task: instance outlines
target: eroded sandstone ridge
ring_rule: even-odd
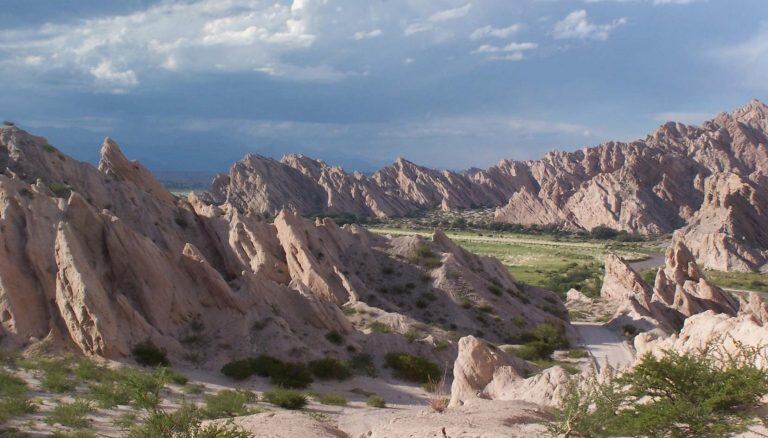
[[[665,265],[659,268],[652,287],[625,262],[613,254],[606,257],[604,280],[600,296],[618,304],[618,309],[611,325],[617,326],[632,325],[643,331],[659,328],[668,333],[677,332],[689,317],[708,311],[732,317],[738,313],[740,305],[731,295],[711,283],[702,275],[690,250],[680,241],[676,241],[666,250]]]
[[[423,209],[463,209],[481,207],[497,207],[496,220],[529,225],[552,224],[571,229],[589,229],[601,225],[637,233],[669,233],[686,225],[683,237],[706,268],[726,270],[756,270],[767,262],[768,237],[766,233],[766,177],[768,173],[768,107],[757,100],[731,113],[723,113],[699,126],[669,122],[644,139],[628,143],[611,142],[573,152],[551,152],[536,161],[504,160],[487,169],[456,172],[429,169],[401,159],[369,176],[345,173],[342,169],[303,156],[289,155],[278,161],[252,154],[235,164],[227,175],[218,175],[213,184],[213,198],[219,202],[228,202],[242,210],[274,214],[286,207],[304,213],[348,213],[373,216],[402,216]]]
[[[141,164],[127,159],[113,140],[105,139],[98,168],[66,156],[42,139],[10,125],[0,128],[0,339],[4,346],[24,346],[39,340],[110,358],[125,358],[136,344],[149,341],[166,350],[173,360],[206,363],[214,366],[231,359],[265,352],[282,358],[311,358],[332,354],[342,357],[353,351],[368,351],[377,358],[391,350],[408,351],[447,361],[456,352],[455,347],[435,349],[438,342],[451,346],[449,333],[484,333],[485,337],[496,342],[546,320],[567,318],[564,306],[552,292],[518,286],[497,260],[467,253],[438,231],[432,239],[417,237],[384,238],[357,226],[338,227],[332,220],[308,221],[288,211],[280,211],[272,223],[227,202],[213,205],[191,195],[186,199],[171,195]],[[345,337],[346,346],[339,346],[326,338],[331,331]],[[372,333],[372,322],[389,328]]]

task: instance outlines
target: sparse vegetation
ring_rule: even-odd
[[[561,324],[553,323],[543,323],[538,325],[530,332],[520,338],[526,340],[524,344],[514,349],[512,353],[523,359],[531,361],[546,359],[551,359],[552,354],[555,350],[569,347],[569,343],[565,335],[564,329]]]
[[[331,380],[329,379],[344,380],[350,378],[353,374],[347,362],[337,359],[328,357],[323,359],[316,360],[309,362],[309,368],[314,376],[322,380]]]
[[[410,259],[411,263],[419,265],[429,270],[438,268],[443,265],[439,255],[436,254],[430,249],[428,245],[422,243],[415,248],[413,256]]]
[[[45,417],[45,422],[51,424],[59,424],[65,426],[76,428],[84,428],[89,426],[87,415],[93,411],[93,408],[89,401],[79,399],[70,403],[62,402],[55,406],[49,414]]]
[[[386,402],[384,398],[380,396],[376,395],[370,395],[366,401],[366,405],[372,407],[381,408],[385,408],[386,406]]]
[[[556,420],[549,425],[550,433],[571,436],[664,436],[677,437],[726,436],[745,431],[756,421],[754,410],[768,391],[768,372],[756,366],[756,359],[765,360],[765,350],[739,345],[736,353],[726,353],[712,344],[701,350],[683,353],[668,351],[661,359],[647,354],[639,365],[622,375],[597,382],[593,380],[581,386],[574,378],[556,415]]]
[[[151,341],[148,341],[138,344],[133,347],[131,352],[135,361],[139,364],[143,366],[155,367],[160,366],[169,366],[170,364],[165,352],[156,346]]]
[[[243,380],[254,374],[263,377],[269,377],[272,384],[288,388],[304,388],[313,382],[309,368],[305,364],[296,362],[284,362],[268,355],[261,355],[255,358],[243,359],[234,361],[227,364],[221,369],[222,373],[236,380]]]
[[[337,345],[341,345],[345,342],[343,337],[339,332],[335,331],[331,331],[326,334],[325,338],[330,342],[333,344]]]
[[[263,394],[264,399],[269,403],[288,409],[300,409],[307,404],[307,397],[303,394],[297,391],[283,388],[277,388]]]
[[[327,405],[346,406],[347,400],[343,395],[337,394],[321,394],[317,396],[317,401],[323,404]]]
[[[441,372],[439,367],[428,360],[421,357],[406,353],[388,353],[385,357],[385,361],[386,365],[394,370],[396,377],[406,380],[424,384],[434,381],[441,378]]]
[[[51,191],[56,197],[61,198],[68,198],[71,192],[71,187],[67,184],[60,182],[51,182],[48,186]]]
[[[218,418],[231,417],[250,414],[252,410],[248,408],[247,404],[256,401],[256,396],[253,392],[241,390],[224,390],[212,395],[206,395],[204,398],[205,403],[204,414],[207,418]]]

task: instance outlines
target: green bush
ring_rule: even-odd
[[[297,391],[281,388],[277,388],[262,394],[265,400],[270,403],[287,409],[300,409],[307,404],[307,399],[305,395]]]
[[[267,355],[261,355],[256,358],[251,360],[251,365],[253,373],[261,377],[269,377],[280,368],[283,364],[283,362],[277,359]]]
[[[66,184],[59,182],[52,182],[49,184],[49,188],[53,193],[55,197],[62,198],[68,198],[72,190],[70,186]]]
[[[55,406],[51,412],[45,417],[45,422],[49,424],[58,424],[69,427],[78,428],[88,427],[89,423],[86,416],[94,410],[89,402],[84,400],[76,400],[70,403],[61,403]]]
[[[68,373],[66,369],[53,369],[49,370],[46,370],[42,379],[41,384],[42,388],[53,393],[65,393],[73,391],[76,387],[76,382]]]
[[[395,376],[402,379],[424,384],[441,379],[441,371],[437,365],[424,358],[406,353],[388,353],[385,357],[385,363],[395,371]]]
[[[377,373],[376,368],[374,364],[373,359],[370,354],[364,353],[359,353],[353,355],[350,360],[350,366],[354,372],[361,375],[365,375],[371,377],[376,377]]]
[[[279,367],[271,371],[270,382],[274,385],[280,386],[286,388],[291,388],[300,389],[305,388],[313,382],[311,375],[306,365],[301,363],[285,362]]]
[[[248,414],[252,411],[247,407],[247,404],[256,401],[256,396],[253,392],[240,390],[224,390],[212,395],[206,395],[204,398],[205,404],[204,413],[207,418],[218,418],[239,416]]]
[[[367,406],[381,408],[385,408],[386,406],[386,402],[384,398],[380,396],[376,395],[372,395],[370,396],[369,396],[366,402]]]
[[[121,382],[107,381],[109,382],[93,383],[89,385],[89,389],[88,398],[96,402],[101,408],[111,408],[118,405],[128,405],[132,399],[132,393],[130,388]]]
[[[761,399],[768,394],[768,372],[754,365],[758,358],[764,358],[765,350],[740,345],[736,353],[717,350],[710,345],[701,350],[683,353],[667,351],[661,359],[647,354],[637,366],[617,378],[606,379],[600,382],[593,380],[582,386],[573,379],[549,429],[554,434],[568,433],[574,436],[615,436],[724,437],[743,432],[756,421],[754,409],[761,405]]]
[[[317,397],[317,401],[323,404],[328,405],[347,406],[347,399],[343,395],[337,394],[322,394]]]
[[[132,354],[135,361],[139,364],[143,366],[157,367],[158,366],[168,366],[170,365],[165,352],[149,341],[148,341],[135,345],[132,350]]]
[[[331,331],[326,334],[325,338],[330,342],[337,345],[342,345],[344,341],[343,337],[339,332],[335,331]]]
[[[580,348],[578,349],[569,350],[566,354],[566,357],[574,359],[582,358],[586,358],[590,356],[587,350]]]
[[[550,359],[555,350],[569,347],[569,343],[565,335],[565,331],[562,325],[554,323],[541,323],[529,332],[517,336],[517,340],[525,340],[524,344],[515,348],[513,352],[516,356],[529,361],[544,360]]]
[[[232,361],[226,364],[221,368],[220,372],[226,376],[236,380],[244,380],[254,374],[253,359],[243,359]]]
[[[317,360],[309,362],[309,368],[312,372],[314,376],[322,380],[331,380],[329,379],[344,380],[349,378],[352,376],[352,372],[349,366],[346,362],[333,358],[325,358]]]

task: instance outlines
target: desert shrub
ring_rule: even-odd
[[[569,343],[565,335],[564,327],[560,324],[554,323],[541,323],[529,332],[518,335],[515,340],[524,342],[523,345],[516,347],[512,353],[523,359],[531,361],[546,359],[550,359],[555,350],[568,347]]]
[[[283,365],[283,362],[273,357],[266,355],[261,355],[256,358],[251,360],[251,365],[253,373],[261,377],[269,377],[279,368]]]
[[[269,403],[288,409],[300,409],[307,404],[307,399],[305,395],[297,391],[281,388],[277,388],[263,394],[264,399]]]
[[[55,197],[62,198],[68,198],[71,192],[71,187],[65,183],[57,182],[51,182],[48,187],[53,193]]]
[[[89,402],[84,400],[76,400],[70,403],[63,402],[56,405],[46,417],[45,422],[49,424],[58,424],[70,427],[79,428],[88,427],[89,423],[86,416],[94,410]]]
[[[386,407],[386,402],[384,398],[380,396],[376,395],[370,395],[366,401],[366,405],[371,407],[384,408]]]
[[[65,393],[73,391],[76,387],[76,382],[69,374],[66,369],[50,369],[45,371],[41,383],[42,388],[53,393]]]
[[[151,341],[148,341],[135,345],[132,350],[132,355],[135,361],[140,365],[153,367],[160,366],[169,366],[170,364],[164,351],[156,346]]]
[[[601,225],[595,227],[590,230],[590,237],[597,239],[606,240],[613,239],[618,236],[618,231],[612,228],[605,226]]]
[[[76,430],[71,432],[67,432],[62,430],[57,430],[52,432],[50,436],[53,438],[95,438],[99,436],[92,431],[84,430]]]
[[[204,398],[205,404],[204,415],[209,418],[216,418],[231,417],[250,414],[251,410],[247,406],[247,404],[256,401],[256,396],[253,392],[240,390],[224,390],[212,395],[206,395]]]
[[[189,379],[183,374],[173,370],[169,369],[166,371],[168,372],[169,380],[172,383],[179,385],[186,385],[189,381]]]
[[[442,262],[440,256],[432,252],[428,245],[424,244],[419,244],[415,249],[413,254],[410,259],[411,263],[419,265],[430,270],[442,266]]]
[[[110,378],[112,374],[111,370],[104,366],[100,365],[89,359],[84,357],[78,359],[72,373],[81,381],[90,382],[96,382],[103,381]]]
[[[25,394],[27,391],[26,383],[22,379],[17,377],[2,369],[0,369],[0,397],[13,397]]]
[[[254,369],[252,365],[253,359],[242,359],[233,361],[226,364],[221,368],[220,372],[226,376],[236,380],[244,380],[254,374]]]
[[[637,327],[630,325],[626,324],[622,326],[622,335],[630,339],[634,339],[634,338],[639,332],[639,331]]]
[[[0,425],[12,418],[18,416],[36,412],[38,407],[35,403],[28,399],[26,395],[22,394],[23,395],[18,395],[3,397],[0,398]]]
[[[574,349],[570,350],[566,353],[566,357],[574,359],[583,358],[589,357],[589,353],[585,349],[579,348],[578,349]]]
[[[754,365],[757,360],[765,358],[765,350],[740,345],[736,353],[727,354],[710,346],[700,350],[683,353],[667,351],[661,359],[647,354],[637,366],[621,376],[581,385],[574,378],[556,414],[556,420],[548,426],[553,434],[569,433],[574,436],[667,436],[675,437],[728,436],[745,431],[755,422],[753,409],[760,405],[762,398],[768,394],[768,372]]]
[[[160,368],[153,372],[147,372],[131,368],[119,369],[118,381],[125,385],[130,393],[132,402],[136,407],[147,410],[157,410],[161,400],[161,393],[165,388],[170,379],[167,368]]]
[[[344,341],[343,337],[339,332],[335,331],[331,331],[326,334],[325,337],[328,341],[336,345],[342,345]]]
[[[370,330],[375,333],[391,333],[391,328],[387,325],[383,323],[376,321],[372,321],[369,325]]]
[[[97,403],[101,408],[111,408],[118,405],[128,405],[132,399],[132,393],[130,388],[121,382],[108,381],[89,384],[89,391],[87,397]]]
[[[406,353],[388,353],[385,357],[385,363],[394,370],[396,376],[402,379],[424,384],[441,378],[441,373],[439,367],[435,364],[424,358]]]
[[[377,373],[376,368],[374,364],[373,359],[370,354],[364,353],[353,354],[349,362],[350,367],[356,374],[365,375],[371,377],[376,377]]]
[[[350,378],[352,375],[352,371],[346,362],[333,358],[329,357],[309,362],[309,368],[314,376],[322,380],[331,380],[329,379],[344,380]]]
[[[279,367],[274,369],[270,375],[270,382],[274,385],[280,386],[286,388],[293,388],[298,389],[305,388],[310,385],[313,381],[309,370],[305,364],[296,362],[285,362]]]
[[[317,396],[317,401],[323,404],[328,405],[346,406],[347,400],[343,395],[337,394],[322,394]]]

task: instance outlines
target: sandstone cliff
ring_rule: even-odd
[[[505,159],[489,169],[454,172],[429,169],[401,159],[369,176],[345,173],[342,169],[302,156],[289,155],[279,161],[251,155],[234,165],[228,174],[218,176],[213,182],[212,197],[216,202],[228,202],[244,211],[274,214],[286,207],[304,214],[351,214],[382,217],[407,215],[423,209],[464,209],[481,207],[497,207],[496,220],[527,225],[554,225],[570,230],[589,229],[602,225],[625,231],[649,234],[668,233],[687,225],[683,232],[694,253],[706,267],[727,270],[754,270],[766,263],[766,196],[764,187],[768,173],[768,107],[756,100],[730,114],[723,113],[699,127],[670,122],[642,140],[627,143],[613,142],[573,152],[550,152],[540,160],[522,162]]]
[[[143,166],[127,159],[114,141],[104,140],[99,168],[68,158],[45,140],[11,126],[0,127],[0,341],[6,347],[23,347],[44,339],[56,345],[110,358],[125,359],[136,344],[149,341],[166,350],[171,359],[216,366],[230,359],[266,352],[287,359],[349,354],[347,347],[379,356],[393,350],[415,352],[441,361],[451,359],[456,347],[435,348],[450,339],[449,333],[483,333],[486,338],[498,342],[544,320],[566,318],[563,305],[551,291],[518,287],[499,261],[467,253],[438,231],[432,239],[411,237],[385,238],[355,226],[338,227],[331,219],[310,221],[284,210],[271,222],[229,203],[209,204],[193,194],[187,199],[172,196]],[[346,346],[335,345],[325,338],[330,331],[344,336]],[[389,325],[391,333],[372,333],[371,322]],[[404,335],[417,333],[417,342],[410,342]]]

